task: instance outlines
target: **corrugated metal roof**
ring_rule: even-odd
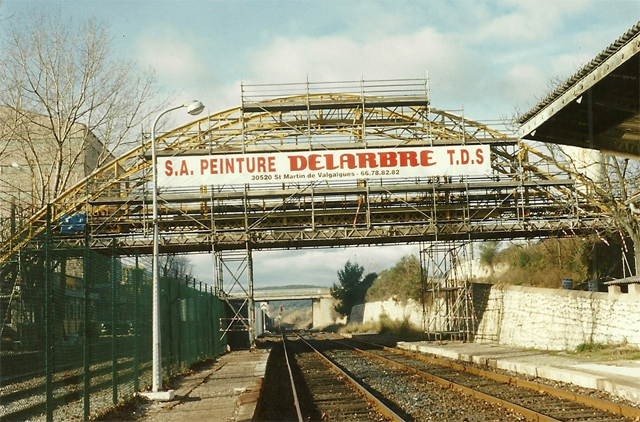
[[[620,279],[616,279],[603,283],[606,285],[618,285],[635,284],[640,283],[640,276],[632,276],[626,278]]]
[[[560,86],[530,110],[518,119],[518,123],[524,123],[526,122],[566,92],[591,73],[595,69],[631,41],[634,37],[640,33],[640,20],[635,25],[608,47],[599,54],[586,65],[581,68],[578,72],[568,79]]]

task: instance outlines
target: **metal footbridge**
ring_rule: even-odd
[[[190,157],[215,156],[214,160],[248,160],[261,154],[263,169],[270,165],[269,153],[311,154],[317,158],[349,151],[367,157],[367,150],[393,151],[409,160],[411,149],[472,148],[488,152],[481,159],[488,170],[481,175],[415,175],[403,177],[368,170],[352,178],[286,178],[239,183],[230,181],[186,187],[161,186],[158,192],[158,224],[161,254],[211,252],[214,266],[214,293],[226,302],[231,314],[221,325],[222,336],[231,331],[248,331],[251,343],[255,337],[255,302],[252,252],[261,249],[288,249],[381,244],[421,243],[421,265],[432,275],[429,268],[443,268],[439,280],[423,281],[424,294],[450,304],[448,313],[455,313],[456,326],[436,329],[472,334],[472,306],[466,280],[458,280],[447,275],[460,259],[458,244],[487,239],[533,238],[591,233],[609,223],[587,187],[542,153],[514,137],[458,114],[431,107],[427,80],[406,80],[242,87],[241,106],[216,113],[168,131],[156,139],[158,160],[188,161]],[[43,248],[81,254],[91,250],[115,256],[152,254],[153,243],[152,141],[145,136],[140,145],[99,169],[37,213],[0,247],[1,286],[9,304],[20,295],[19,285],[29,254],[35,256]],[[164,168],[168,176],[189,175],[190,169],[171,170]],[[60,271],[74,265],[59,263]],[[430,161],[428,152],[421,160]]]
[[[191,122],[165,133],[157,139],[158,157],[180,157],[204,154],[242,154],[296,151],[328,151],[345,149],[394,148],[453,145],[490,145],[492,174],[488,176],[385,178],[372,177],[349,180],[275,181],[236,184],[203,185],[193,188],[161,188],[159,192],[159,228],[163,253],[285,248],[296,248],[457,240],[526,238],[558,235],[564,230],[591,231],[601,224],[599,207],[590,199],[590,192],[535,149],[519,142],[515,137],[453,113],[431,107],[426,80],[397,81],[279,85],[276,89],[289,95],[277,96],[273,86],[243,86],[242,105]],[[92,250],[107,250],[116,238],[120,251],[150,253],[152,245],[151,141],[147,138],[138,146],[104,166],[52,202],[50,219],[56,232],[66,216],[85,215]],[[40,210],[0,250],[0,261],[10,260],[14,253],[44,231],[47,212]],[[81,232],[56,237],[61,246],[85,242]]]

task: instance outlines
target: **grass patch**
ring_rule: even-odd
[[[414,339],[424,339],[424,332],[419,328],[413,325],[406,317],[401,320],[394,320],[385,314],[381,314],[377,323],[368,323],[364,324],[350,323],[340,329],[338,333],[345,334],[377,334],[391,336],[409,340]]]
[[[589,342],[587,343],[583,343],[577,346],[574,352],[567,352],[570,354],[578,355],[582,358],[586,358],[594,360],[617,360],[621,359],[626,360],[640,360],[640,350],[638,347],[632,346],[626,343],[616,344],[606,344],[594,342]]]
[[[343,326],[338,329],[338,333],[343,334],[378,334],[380,329],[379,324],[371,323],[362,324],[356,323],[350,323],[344,326]]]
[[[601,351],[607,348],[608,347],[604,344],[600,343],[582,343],[576,347],[576,353],[592,353],[597,351]]]

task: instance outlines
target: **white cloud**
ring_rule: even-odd
[[[296,39],[278,38],[269,46],[253,55],[251,78],[268,83],[302,81],[308,76],[311,81],[334,81],[359,80],[362,76],[365,80],[380,79],[423,78],[426,72],[436,68],[439,73],[456,76],[465,62],[465,51],[454,40],[427,27],[412,33],[357,41],[347,36],[301,37]]]
[[[509,69],[501,83],[499,90],[504,98],[514,104],[525,104],[535,100],[531,93],[542,93],[546,91],[548,75],[538,67],[525,63],[515,65]]]
[[[494,46],[505,45],[520,45],[524,47],[530,44],[545,41],[552,39],[557,32],[563,30],[568,17],[577,15],[592,2],[585,0],[543,1],[539,0],[526,1],[518,0],[502,0],[491,2],[491,7],[484,7],[482,15],[478,17],[478,23],[473,32],[467,32],[466,36],[471,43],[482,42],[492,42]]]
[[[169,83],[175,88],[182,89],[207,79],[207,71],[203,65],[197,49],[198,43],[188,37],[183,36],[173,29],[164,26],[160,28],[154,28],[147,31],[139,38],[136,46],[137,54],[137,61],[142,65],[156,69],[156,74],[161,83]]]

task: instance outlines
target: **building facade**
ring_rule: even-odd
[[[18,227],[38,210],[66,190],[83,179],[97,168],[101,157],[107,151],[102,143],[84,124],[74,123],[65,125],[57,124],[46,116],[16,111],[8,107],[0,107],[0,240],[5,239]]]

